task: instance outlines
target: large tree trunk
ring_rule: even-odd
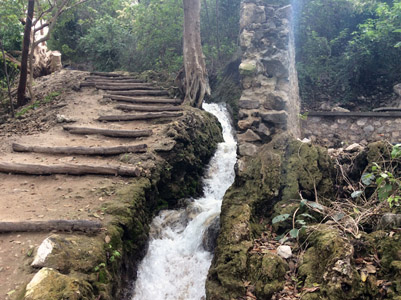
[[[28,61],[30,41],[31,33],[32,23],[34,12],[34,8],[35,0],[28,0],[28,9],[27,16],[24,33],[22,54],[21,65],[20,79],[18,89],[17,105],[22,106],[27,103],[26,98],[26,89],[27,81]]]
[[[207,73],[205,62],[202,50],[200,32],[200,6],[201,8],[200,0],[183,0],[184,12],[184,36],[183,51],[184,57],[185,79],[184,85],[185,89],[185,103],[189,104],[196,107],[201,107],[205,95],[210,94],[210,90]]]

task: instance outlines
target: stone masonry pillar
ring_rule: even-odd
[[[258,151],[258,147],[271,141],[274,135],[287,132],[295,138],[300,137],[300,127],[299,122],[300,102],[297,75],[295,65],[295,55],[293,33],[291,23],[292,10],[290,5],[284,6],[267,4],[260,0],[245,0],[241,3],[240,36],[240,42],[242,50],[242,62],[240,66],[241,81],[243,90],[239,105],[238,139],[239,143],[239,152],[241,156],[254,156]]]

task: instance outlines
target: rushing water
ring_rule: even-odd
[[[236,160],[236,142],[234,138],[229,115],[224,105],[210,104],[204,104],[203,108],[217,117],[223,128],[224,142],[219,144],[216,152],[209,164],[203,183],[204,196],[198,199],[193,200],[186,209],[162,211],[153,221],[151,227],[149,247],[148,251],[138,270],[138,278],[135,284],[133,300],[199,300],[205,297],[205,282],[212,258],[212,254],[204,250],[202,244],[203,234],[213,220],[220,214],[222,199],[226,191],[234,181],[234,167]]]

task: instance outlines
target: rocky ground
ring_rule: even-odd
[[[248,300],[267,299],[399,299],[401,271],[400,204],[396,197],[400,194],[399,183],[400,174],[398,150],[384,142],[369,144],[366,148],[356,145],[347,149],[332,149],[329,156],[326,149],[280,136],[262,148],[255,158],[241,158],[235,183],[225,196],[222,208],[222,228],[206,286],[208,298],[212,300],[244,299]]]
[[[97,117],[106,115],[141,114],[145,112],[127,113],[115,108],[117,103],[103,97],[106,92],[93,86],[80,87],[89,73],[76,71],[64,70],[55,74],[38,79],[35,84],[36,101],[18,110],[16,120],[8,120],[0,126],[0,163],[42,166],[78,166],[87,165],[135,169],[134,177],[88,175],[74,176],[64,174],[38,175],[17,174],[16,170],[0,173],[0,221],[6,222],[65,220],[79,220],[98,221],[103,225],[100,233],[87,237],[81,234],[62,233],[0,233],[0,299],[11,299],[22,296],[26,285],[39,270],[39,288],[34,284],[29,287],[24,299],[45,299],[42,297],[68,297],[79,294],[90,299],[108,299],[121,290],[124,279],[120,269],[126,269],[124,275],[133,275],[134,264],[140,259],[147,236],[147,226],[155,209],[168,205],[175,205],[179,197],[199,193],[201,187],[197,182],[202,173],[203,164],[207,162],[221,136],[216,119],[205,113],[190,109],[175,111],[174,117],[165,116],[147,120],[112,122],[98,122]],[[140,153],[123,153],[116,155],[51,154],[30,152],[16,153],[13,149],[13,143],[41,147],[86,147],[90,148],[147,145],[146,149]],[[77,135],[62,129],[67,126],[136,131],[151,130],[151,135],[135,138],[115,138],[92,134]],[[54,251],[45,262],[31,266],[42,240],[50,236]],[[64,291],[54,291],[57,284],[70,286],[71,282],[77,282]],[[160,97],[144,95],[138,98],[160,99]],[[163,102],[151,105],[158,105],[163,107]],[[45,282],[53,282],[49,287]],[[171,98],[168,94],[162,98]]]

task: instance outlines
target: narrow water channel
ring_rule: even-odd
[[[210,162],[203,183],[204,196],[198,199],[194,199],[186,209],[162,211],[152,222],[148,252],[139,267],[138,278],[134,285],[134,295],[132,300],[202,300],[205,296],[205,282],[212,259],[212,254],[204,249],[202,242],[205,231],[220,213],[223,196],[234,180],[234,166],[236,162],[236,142],[234,138],[229,114],[224,105],[212,104],[204,104],[203,108],[217,117],[221,124],[223,129],[224,142],[219,144],[216,152]]]

